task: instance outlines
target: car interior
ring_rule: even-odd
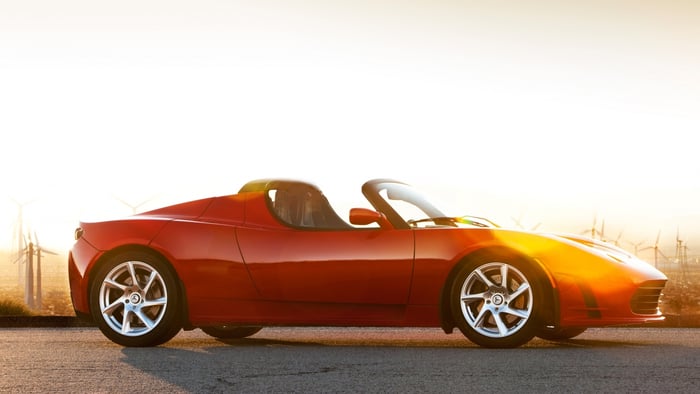
[[[344,229],[352,229],[353,227],[341,219],[333,209],[324,195],[318,190],[302,185],[297,185],[282,188],[272,189],[268,191],[268,197],[274,214],[283,222],[294,227],[313,229],[335,229],[339,230]]]

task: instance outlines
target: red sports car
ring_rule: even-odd
[[[352,208],[347,222],[336,213],[322,192],[314,184],[286,179],[265,179],[246,183],[237,194],[198,200],[149,211],[119,220],[80,224],[68,261],[72,301],[77,315],[93,319],[107,338],[124,346],[154,346],[168,341],[180,331],[198,328],[217,338],[244,338],[268,326],[397,326],[440,327],[448,334],[456,327],[470,340],[484,347],[517,347],[537,336],[546,339],[569,339],[590,327],[663,321],[658,302],[667,279],[660,271],[611,244],[577,236],[547,234],[500,228],[484,218],[446,215],[409,185],[388,179],[368,180],[361,189],[373,209]]]

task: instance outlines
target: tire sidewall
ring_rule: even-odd
[[[240,339],[248,337],[253,335],[262,330],[262,327],[250,326],[239,326],[241,327],[233,326],[207,326],[205,327],[200,327],[200,329],[208,335],[216,338],[223,339]]]
[[[168,263],[151,253],[136,251],[130,251],[117,254],[109,259],[99,267],[94,276],[89,293],[90,309],[93,319],[103,334],[112,341],[123,346],[134,347],[156,346],[166,342],[176,335],[181,330],[180,309],[181,298],[175,273]],[[117,266],[128,261],[135,261],[144,263],[150,266],[160,274],[166,287],[167,295],[167,303],[164,315],[154,328],[148,332],[138,336],[126,336],[114,330],[106,321],[100,310],[100,289],[107,275]]]
[[[571,327],[567,328],[561,328],[553,329],[545,328],[539,331],[536,336],[542,339],[555,341],[558,340],[566,340],[571,339],[585,332],[587,328],[583,327]]]
[[[521,346],[534,338],[541,325],[543,311],[546,306],[544,301],[540,270],[534,267],[534,263],[523,257],[497,253],[489,253],[463,262],[456,272],[450,291],[450,308],[455,323],[461,332],[471,341],[480,346],[491,348],[511,348]],[[463,314],[461,307],[461,291],[463,285],[471,273],[479,267],[490,263],[505,263],[515,268],[523,274],[530,285],[532,292],[532,310],[526,322],[520,329],[508,336],[497,338],[487,336],[480,333],[470,326]]]

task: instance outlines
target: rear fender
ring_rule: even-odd
[[[90,275],[87,279],[88,298],[94,282],[94,274],[98,272],[101,265],[102,265],[114,256],[123,252],[136,251],[140,251],[152,254],[168,264],[175,276],[182,298],[180,314],[180,319],[185,330],[192,329],[189,317],[189,312],[187,292],[185,287],[179,276],[177,271],[166,257],[154,249],[140,245],[125,245],[109,251],[101,256],[90,270]],[[87,302],[88,308],[87,313],[81,312],[82,315],[91,316],[91,312],[89,309],[89,302]]]

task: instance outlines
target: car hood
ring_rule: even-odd
[[[603,259],[632,269],[635,271],[644,273],[662,279],[666,279],[665,275],[651,264],[638,258],[637,256],[619,247],[613,243],[595,239],[580,235],[574,234],[560,233],[558,234],[550,234],[550,236],[575,245],[593,255],[595,255]]]

